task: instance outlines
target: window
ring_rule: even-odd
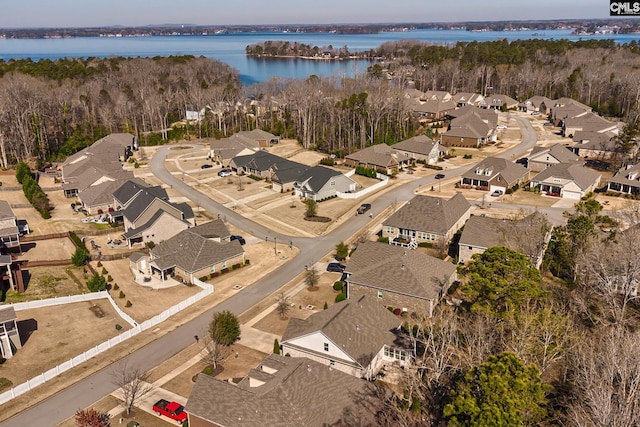
[[[381,290],[378,290],[377,292],[377,296],[378,298],[382,298],[383,296],[383,294]]]
[[[227,268],[227,263],[225,260],[222,264],[222,268]]]
[[[330,181],[330,186],[335,186],[335,181],[331,180],[333,181]]]
[[[329,366],[335,366],[335,362],[334,360],[330,360]]]
[[[391,357],[391,350],[389,346],[385,345],[384,348],[384,356],[387,357]]]
[[[328,343],[324,343],[324,351],[328,352],[329,350],[329,345]]]
[[[394,234],[395,232],[395,228],[393,227],[387,227],[387,230],[386,230],[388,234]]]

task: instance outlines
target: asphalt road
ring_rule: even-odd
[[[207,310],[195,319],[134,352],[128,356],[78,382],[72,386],[0,424],[0,427],[53,426],[72,416],[77,409],[86,407],[114,391],[117,387],[111,383],[113,371],[120,369],[125,362],[128,367],[146,371],[161,363],[193,343],[193,335],[202,335],[215,312],[225,310],[240,314],[268,296],[298,275],[306,265],[311,265],[333,250],[336,244],[349,238],[358,232],[371,221],[367,215],[353,216],[328,235],[312,238],[291,237],[271,230],[228,209],[194,189],[169,173],[163,165],[171,147],[165,146],[160,148],[150,163],[151,170],[157,177],[212,214],[226,216],[227,221],[248,233],[260,238],[267,236],[271,239],[275,237],[282,242],[292,241],[300,250],[300,255],[292,259],[284,265],[215,307]],[[437,182],[432,175],[411,182],[375,199],[371,212],[375,216],[393,203],[407,201],[414,197],[414,189],[426,185],[430,186]],[[535,132],[528,121],[516,116],[522,132],[522,142],[499,156],[510,159],[521,156],[536,144]],[[447,179],[461,174],[475,166],[471,165],[446,171]]]

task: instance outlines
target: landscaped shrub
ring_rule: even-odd
[[[115,285],[114,283],[113,289],[115,290],[119,290],[119,287],[117,283]]]
[[[85,265],[87,259],[88,259],[89,255],[88,251],[85,248],[81,247],[77,247],[71,259],[74,266],[81,266]]]
[[[330,166],[334,166],[335,164],[335,160],[331,158],[322,158],[320,162],[321,165]]]
[[[346,295],[344,293],[340,293],[336,295],[335,302],[338,303],[345,300],[346,299]]]
[[[210,376],[213,374],[213,368],[210,366],[208,366],[204,368],[203,373]]]
[[[377,177],[377,173],[375,169],[376,168],[369,168],[362,166],[356,166],[355,171],[356,175],[361,175],[372,178],[376,178]]]
[[[224,268],[220,270],[221,274],[225,274],[229,272],[229,268]]]
[[[102,291],[106,289],[106,282],[104,276],[101,276],[96,273],[87,281],[87,287],[91,292],[95,292]]]
[[[108,272],[105,267],[103,267],[101,273],[103,275],[107,275],[108,273]]]
[[[387,243],[388,245],[389,241],[389,237],[379,237],[377,241],[383,243]]]
[[[245,259],[245,265],[249,265],[250,264],[250,260],[249,259]]]
[[[16,173],[16,178],[21,181],[24,195],[31,204],[41,215],[45,219],[50,219],[50,206],[48,197],[44,192],[35,179],[31,176],[31,172],[26,163],[24,166],[20,166],[20,168]]]
[[[113,281],[113,279],[111,275],[108,275],[107,279],[107,283],[108,281],[109,283]]]
[[[325,301],[323,308],[323,310],[327,310],[328,308],[328,303]]]
[[[388,311],[393,312],[393,307],[389,306],[387,307]]]
[[[341,291],[343,289],[344,285],[345,284],[341,281],[336,281],[333,286],[333,289],[336,291]]]
[[[237,269],[242,267],[242,264],[241,263],[237,263],[233,265],[233,269]]]
[[[97,267],[102,267],[103,265],[99,260],[97,264],[96,263]],[[72,234],[75,235],[75,233],[71,232],[70,233],[70,234],[74,233]]]
[[[202,282],[206,282],[208,280],[208,276],[203,276],[198,279]]]
[[[472,159],[472,154],[464,154],[463,158],[466,159]]]
[[[125,307],[129,308],[130,306],[131,308],[132,304],[130,300],[126,300],[128,301],[126,302]]]
[[[83,242],[77,235],[75,232],[71,231],[68,233],[70,238],[73,242],[76,247],[79,247],[86,248],[86,247]],[[97,266],[101,266],[100,262],[98,262],[99,265]]]
[[[396,308],[393,310],[393,314],[396,315],[400,315],[402,313],[402,309],[400,308]]]
[[[119,293],[119,298],[121,298],[121,299],[125,298],[125,295],[123,291],[121,289]]]
[[[422,242],[418,243],[419,248],[420,247],[427,248],[433,248],[433,243],[429,242]]]
[[[121,331],[122,327],[120,324],[116,324],[115,327],[115,329],[119,331],[120,329]]]

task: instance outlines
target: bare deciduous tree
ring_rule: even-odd
[[[140,371],[139,369],[128,366],[127,360],[121,364],[117,365],[112,372],[112,383],[121,389],[123,402],[121,403],[130,415],[132,407],[136,405],[139,401],[153,389],[153,385],[148,382],[149,375],[145,372]]]

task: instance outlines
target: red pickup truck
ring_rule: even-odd
[[[153,407],[154,412],[159,416],[164,415],[176,421],[181,425],[187,418],[187,414],[184,410],[183,406],[176,402],[170,402],[164,399],[161,399],[154,404]]]

